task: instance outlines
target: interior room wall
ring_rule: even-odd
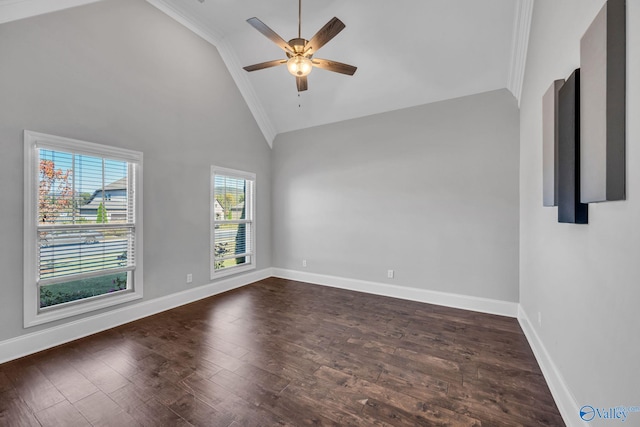
[[[506,89],[277,135],[273,149],[273,225],[274,267],[288,270],[513,302],[518,302],[518,139],[519,131],[517,102]],[[386,278],[389,268],[395,271],[394,279]]]
[[[621,405],[640,405],[640,370],[637,365],[640,358],[638,305],[640,300],[640,152],[638,146],[640,135],[640,43],[640,3],[627,0],[627,131],[626,135],[627,197],[625,201],[589,204],[589,225],[561,224],[557,223],[557,208],[542,207],[542,96],[555,79],[566,77],[580,65],[579,50],[580,39],[605,2],[601,0],[536,0],[534,10],[520,113],[520,215],[521,219],[520,248],[520,303],[556,371],[560,392],[564,386],[567,421],[574,425],[580,424],[578,410],[583,404],[605,408]],[[635,422],[640,424],[640,414],[636,414]]]
[[[142,151],[144,155],[144,302],[210,283],[209,244],[210,165],[215,165],[257,173],[257,269],[271,267],[270,212],[270,149],[215,48],[143,0],[110,0],[0,25],[0,341],[79,319],[75,318],[25,330],[22,325],[23,275],[23,129]],[[186,273],[193,273],[193,284],[186,285]]]

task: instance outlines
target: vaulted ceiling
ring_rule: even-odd
[[[298,25],[298,0],[146,0],[217,47],[220,54],[269,144],[280,133],[507,87],[519,99],[521,89],[533,0],[302,0],[302,37],[308,39],[335,15],[346,24],[346,28],[314,56],[354,65],[359,68],[353,77],[315,68],[308,77],[309,89],[298,94],[294,78],[283,66],[247,73],[241,67],[270,60],[285,58],[284,52],[245,21],[256,16],[286,40],[297,37]],[[91,2],[96,0],[5,0],[5,10],[17,16],[35,14],[39,8],[49,11]]]

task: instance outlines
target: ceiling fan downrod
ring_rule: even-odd
[[[298,37],[300,40],[301,36],[301,4],[302,0],[299,0],[299,15],[298,32]]]

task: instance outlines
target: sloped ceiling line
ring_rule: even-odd
[[[533,10],[534,0],[518,0],[515,14],[514,31],[512,42],[512,50],[510,67],[508,81],[508,88],[517,100],[519,106],[521,96],[524,77],[529,37]]]
[[[163,0],[146,0],[151,4],[202,38],[216,47],[228,70],[238,88],[268,144],[271,148],[276,135],[275,128],[269,119],[265,109],[260,102],[247,76],[242,70],[239,59],[233,50],[222,35],[207,27],[185,16],[179,11]]]

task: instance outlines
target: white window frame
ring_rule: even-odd
[[[142,166],[143,156],[141,152],[24,130],[24,156],[25,160],[24,183],[24,328],[29,327],[94,311],[143,298],[143,266],[142,199]],[[38,279],[38,255],[39,251],[38,230],[38,199],[39,177],[38,152],[40,148],[126,161],[135,165],[133,169],[135,186],[132,190],[135,198],[134,220],[135,228],[134,234],[135,244],[135,269],[130,273],[133,280],[132,288],[126,292],[103,295],[96,297],[41,309],[37,283]]]
[[[247,271],[252,270],[256,268],[256,209],[255,196],[257,184],[256,178],[256,174],[248,172],[216,166],[212,166],[210,180],[210,271],[212,280]],[[245,223],[249,228],[248,233],[252,241],[252,245],[250,255],[250,262],[241,265],[215,270],[215,225],[229,222],[229,220],[215,220],[215,175],[221,175],[252,182],[251,188],[245,196],[245,215],[248,211],[251,218],[245,219]],[[233,220],[230,222],[238,222]],[[246,205],[250,202],[249,206]]]

